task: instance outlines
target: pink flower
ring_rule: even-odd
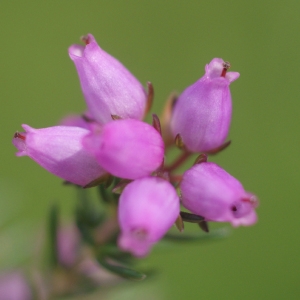
[[[143,118],[146,105],[146,94],[144,89],[137,79],[117,60],[100,48],[92,35],[88,33],[83,39],[87,46],[73,45],[69,48],[69,56],[73,61],[77,69],[83,93],[90,113],[96,121],[102,124],[112,121],[111,115],[117,115],[124,119],[128,118],[139,119]]]
[[[140,257],[147,255],[154,243],[158,242],[174,223],[179,214],[180,205],[179,204],[179,198],[174,187],[168,182],[163,179],[154,177],[146,177],[134,181],[126,186],[120,197],[118,214],[121,233],[118,242],[119,246],[124,250],[130,252],[134,255]]]
[[[31,300],[32,298],[32,294],[28,284],[22,274],[23,273],[17,272],[11,272],[13,273],[1,274],[0,277],[0,299],[7,300]]]
[[[105,174],[105,171],[99,166],[94,158],[82,147],[81,140],[89,131],[83,128],[66,126],[58,126],[39,129],[35,129],[27,125],[22,125],[26,132],[22,133],[16,133],[13,139],[13,143],[19,151],[16,155],[21,156],[27,155],[48,171],[55,175],[75,184],[84,186]]]
[[[182,204],[193,213],[204,217],[207,221],[230,222],[234,226],[244,225],[247,226],[256,223],[257,219],[255,208],[258,203],[257,198],[252,194],[245,191],[242,185],[239,181],[215,164],[213,163],[205,162],[194,166],[185,172],[180,186],[182,197]]]
[[[174,107],[171,122],[171,129],[174,137],[180,133],[184,144],[189,151],[194,152],[205,152],[217,148],[223,144],[227,136],[230,127],[232,107],[229,87],[230,83],[239,77],[239,73],[235,72],[226,72],[230,65],[219,58],[215,58],[205,67],[205,75],[192,85],[187,88],[180,96]]]
[[[101,128],[96,128],[88,135],[83,140],[83,144],[87,151],[94,155],[99,163],[106,171],[115,176],[128,179],[137,179],[149,175],[161,165],[164,155],[164,143],[159,133],[150,125],[141,121],[130,119],[125,120],[117,120],[106,124]]]
[[[57,233],[57,246],[58,260],[60,264],[67,267],[71,267],[75,264],[79,254],[80,237],[77,228],[73,226],[69,226],[67,227],[60,227]]]

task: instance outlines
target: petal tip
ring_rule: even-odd
[[[81,45],[73,44],[75,45],[71,45],[68,50],[69,55],[72,60],[78,58],[78,57],[82,57],[84,52],[85,47]]]

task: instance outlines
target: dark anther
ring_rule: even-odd
[[[227,70],[231,67],[230,63],[226,61],[226,62],[223,63],[223,69],[221,75],[221,77],[225,77]]]
[[[25,136],[22,135],[18,132],[17,131],[14,135],[14,138],[18,138],[24,140],[25,142]]]
[[[81,37],[82,42],[86,44],[87,46],[90,42],[90,40],[88,35],[84,36]]]

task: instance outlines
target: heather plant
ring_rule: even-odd
[[[144,280],[148,273],[137,271],[132,267],[137,258],[142,258],[150,254],[153,247],[163,239],[170,242],[195,240],[202,241],[226,236],[226,230],[209,230],[209,222],[230,222],[233,227],[254,225],[258,219],[255,211],[258,201],[254,194],[245,191],[241,183],[216,164],[208,161],[209,155],[215,155],[229,146],[231,141],[226,141],[231,121],[232,102],[229,85],[240,76],[238,72],[227,72],[231,64],[215,57],[205,68],[205,75],[183,91],[179,97],[173,95],[168,99],[160,119],[157,114],[152,114],[152,125],[143,121],[151,108],[154,96],[154,89],[151,83],[147,83],[147,93],[139,81],[117,60],[100,48],[93,36],[89,34],[81,39],[85,45],[74,45],[69,48],[69,55],[77,70],[86,105],[86,111],[80,115],[68,116],[54,127],[35,129],[27,125],[23,125],[24,132],[15,132],[13,142],[18,151],[16,156],[28,156],[49,172],[63,179],[66,186],[73,186],[78,194],[75,204],[74,224],[62,225],[58,206],[53,206],[48,215],[48,256],[50,263],[47,268],[39,271],[39,280],[30,280],[31,290],[21,299],[29,299],[30,292],[39,299],[67,295],[74,295],[126,280]],[[203,232],[193,236],[184,234],[184,222],[196,223]],[[179,156],[168,165],[166,156],[174,146],[180,149]],[[97,189],[100,202],[93,202],[87,191],[91,188]],[[179,171],[194,154],[195,161],[183,173]],[[173,225],[179,229],[179,234],[168,233]],[[25,282],[18,274],[15,279],[22,283],[22,290]]]

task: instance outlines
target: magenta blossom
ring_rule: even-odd
[[[193,213],[203,216],[208,221],[229,222],[234,226],[242,225],[247,226],[256,223],[257,219],[255,208],[258,203],[257,198],[252,194],[246,192],[240,182],[217,165],[213,163],[205,162],[194,166],[185,172],[180,186],[182,197],[182,204]]]
[[[154,177],[146,177],[134,181],[126,186],[120,197],[119,204],[118,215],[121,232],[118,242],[119,246],[124,250],[130,252],[134,255],[140,257],[147,255],[154,243],[158,242],[174,223],[179,214],[180,205],[179,204],[179,198],[173,186],[167,181],[163,179]]]
[[[115,176],[128,179],[137,179],[149,175],[161,165],[164,155],[164,144],[162,138],[158,132],[150,125],[141,121],[130,119],[125,120],[117,120],[106,124],[101,128],[96,128],[88,135],[83,140],[83,144],[87,151],[94,155],[101,166],[108,172]]]
[[[73,45],[69,48],[69,54],[77,69],[83,93],[90,113],[96,121],[102,124],[112,121],[111,115],[117,115],[124,119],[128,118],[139,119],[143,118],[145,110],[147,97],[144,89],[137,79],[117,60],[100,48],[92,35],[88,34],[83,39],[87,46]]]
[[[83,128],[66,126],[58,126],[39,129],[35,129],[27,125],[22,125],[26,132],[20,133],[17,132],[14,136],[13,143],[19,151],[16,155],[19,156],[23,156],[27,155],[44,168],[55,175],[75,184],[83,186],[88,184],[106,173],[97,163],[95,159],[82,147],[81,140],[89,131]]]
[[[7,300],[31,300],[32,298],[32,294],[30,288],[23,275],[21,272],[17,271],[18,272],[5,273],[0,275],[0,299]]]
[[[196,82],[187,88],[180,96],[174,107],[171,122],[171,129],[174,137],[179,133],[184,144],[189,151],[194,152],[204,152],[212,150],[222,145],[227,137],[230,125],[232,108],[231,97],[229,87],[230,83],[239,77],[239,73],[235,72],[226,72],[230,65],[219,58],[214,58],[205,68],[205,75]]]
[[[74,266],[79,255],[80,241],[80,235],[77,228],[73,226],[69,226],[67,227],[61,227],[58,229],[57,236],[57,248],[58,260],[60,264],[66,267],[70,267]]]

